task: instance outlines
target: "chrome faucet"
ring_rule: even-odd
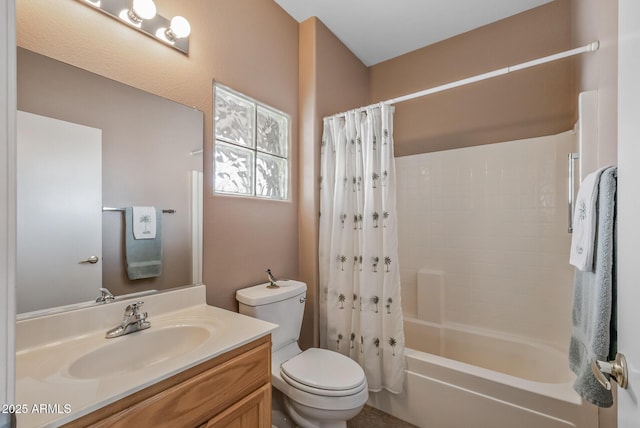
[[[99,291],[101,292],[101,296],[96,299],[97,304],[98,303],[107,303],[112,302],[116,299],[115,298],[111,292],[106,288],[100,288]]]
[[[108,331],[105,336],[107,338],[113,338],[121,336],[141,330],[149,328],[152,325],[146,319],[148,315],[146,312],[142,313],[139,311],[140,307],[144,302],[140,301],[131,304],[126,307],[123,320],[121,324]]]

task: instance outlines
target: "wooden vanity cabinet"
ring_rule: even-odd
[[[267,335],[133,394],[69,423],[64,427],[115,427],[220,428],[224,427],[243,428],[271,428],[271,337]]]

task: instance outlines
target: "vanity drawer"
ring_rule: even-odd
[[[267,384],[270,389],[271,344],[269,336],[263,338],[242,347],[245,351],[238,354],[233,351],[213,359],[215,366],[211,367],[209,362],[186,371],[193,374],[186,379],[182,373],[121,400],[129,403],[125,409],[119,401],[94,413],[100,414],[100,419],[88,424],[85,418],[72,422],[69,426],[115,427],[123,426],[184,427],[196,427],[206,422]],[[206,369],[194,375],[192,371],[207,365]],[[182,375],[178,383],[171,380]],[[252,346],[248,351],[246,346]],[[229,354],[236,354],[229,358]]]

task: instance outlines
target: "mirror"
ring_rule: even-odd
[[[87,302],[87,296],[93,296],[91,301],[100,296],[99,287],[107,287],[115,296],[153,290],[162,290],[201,282],[201,234],[198,226],[201,222],[202,154],[204,117],[202,112],[18,47],[17,58],[18,110],[27,113],[96,129],[101,136],[101,195],[94,195],[99,204],[117,210],[99,210],[101,218],[101,252],[98,263],[80,263],[97,254],[77,255],[66,263],[44,263],[65,244],[78,245],[82,234],[67,232],[54,238],[53,216],[63,208],[68,223],[80,222],[68,208],[72,196],[80,191],[75,187],[59,185],[48,190],[36,184],[56,174],[56,170],[66,170],[87,163],[76,159],[77,153],[65,156],[71,160],[71,167],[50,166],[50,174],[37,178],[34,172],[26,172],[24,176],[33,178],[36,183],[30,199],[50,201],[40,206],[36,216],[44,226],[36,235],[18,232],[18,256],[30,243],[36,248],[48,243],[53,245],[43,256],[35,256],[36,250],[26,250],[23,272],[37,272],[39,277],[21,273],[20,260],[17,275],[17,299],[18,313],[47,310],[57,307]],[[162,271],[160,276],[131,280],[127,272],[124,211],[118,209],[133,206],[153,206],[161,212],[158,227],[161,231]],[[78,292],[68,291],[63,293],[54,282],[53,277],[71,278],[78,267],[88,270],[93,268],[102,269],[98,282],[80,281]],[[63,149],[56,145],[49,131],[45,131],[46,143],[54,147],[50,153],[60,153]],[[45,160],[39,160],[30,168],[44,169]],[[19,202],[18,217],[22,215]],[[32,129],[40,126],[29,123]],[[22,182],[19,177],[18,193]],[[19,148],[19,170],[21,165]]]

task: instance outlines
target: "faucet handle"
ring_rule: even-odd
[[[142,301],[137,301],[139,302],[132,303],[126,307],[125,312],[125,316],[139,315],[139,308],[145,303]]]
[[[148,328],[152,325],[147,319],[148,316],[147,312],[140,313],[140,307],[145,302],[140,301],[130,304],[126,307],[122,323],[107,332],[105,336],[107,338],[117,337]]]
[[[101,294],[101,296],[96,299],[96,302],[99,302],[106,303],[114,301],[115,299],[114,295],[106,288],[100,288],[99,290]]]

